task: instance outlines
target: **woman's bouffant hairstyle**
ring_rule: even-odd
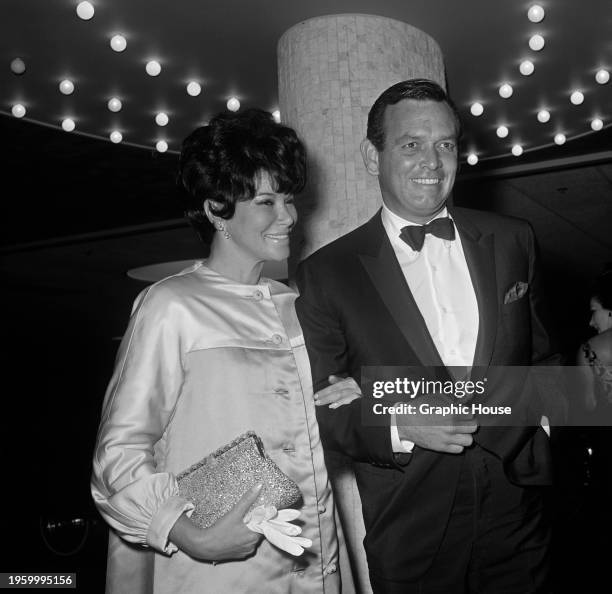
[[[592,297],[600,303],[604,309],[612,310],[612,262],[605,265],[602,273],[595,280],[592,292]]]
[[[444,89],[436,83],[427,79],[410,79],[398,83],[388,88],[377,98],[369,112],[367,124],[367,137],[378,151],[383,150],[385,145],[384,130],[384,114],[388,106],[396,104],[405,99],[410,99],[418,101],[432,101],[445,103],[450,107],[456,122],[457,138],[461,137],[462,129],[460,117],[457,108]]]
[[[187,137],[182,144],[178,179],[186,205],[185,214],[205,243],[210,243],[215,229],[204,212],[204,201],[208,199],[219,204],[210,210],[219,218],[230,219],[234,215],[236,202],[250,200],[255,196],[260,175],[264,172],[269,175],[275,191],[293,195],[303,190],[306,179],[306,159],[305,148],[293,129],[275,122],[271,114],[259,109],[249,109],[239,113],[223,113],[212,118],[208,125],[198,128]]]

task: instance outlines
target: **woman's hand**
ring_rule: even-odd
[[[349,403],[362,396],[361,390],[359,386],[353,378],[342,378],[331,374],[328,379],[331,385],[314,394],[315,406],[329,405],[329,408],[334,409]]]
[[[248,529],[244,523],[243,518],[259,495],[262,485],[258,485],[246,493],[230,511],[208,528],[202,529],[196,526],[184,513],[176,522],[170,532],[169,537],[170,541],[178,546],[180,550],[196,559],[210,561],[222,561],[243,559],[253,555],[263,536]]]

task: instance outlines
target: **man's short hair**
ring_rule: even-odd
[[[432,101],[446,103],[451,109],[456,121],[457,133],[457,138],[461,137],[461,123],[459,114],[455,105],[442,87],[433,81],[426,79],[410,79],[398,83],[388,88],[377,98],[369,112],[367,126],[367,137],[377,150],[383,150],[385,141],[384,134],[384,116],[387,106],[396,104],[405,99],[421,101]]]

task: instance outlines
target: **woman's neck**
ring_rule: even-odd
[[[260,281],[263,265],[263,261],[258,261],[244,255],[227,240],[220,241],[216,235],[212,243],[210,253],[206,263],[209,268],[222,275],[228,278],[243,284],[256,284]]]

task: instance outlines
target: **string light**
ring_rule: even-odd
[[[110,133],[109,137],[111,141],[112,142],[116,144],[122,142],[123,137],[121,133],[117,130],[115,130]]]
[[[550,113],[547,109],[543,109],[537,112],[537,118],[540,123],[547,123],[550,119]]]
[[[154,77],[159,75],[161,71],[161,67],[160,63],[154,60],[152,60],[147,63],[145,67],[146,73],[153,77]]]
[[[584,95],[581,91],[577,90],[573,92],[572,93],[570,97],[570,102],[574,105],[579,105],[583,103],[584,99]]]
[[[19,75],[23,74],[25,72],[26,68],[25,62],[20,58],[16,58],[11,61],[11,62],[10,66],[11,70],[14,74]]]
[[[240,104],[239,100],[235,97],[231,97],[227,102],[226,106],[229,111],[235,112],[239,110],[240,108]]]
[[[610,79],[610,72],[605,69],[601,69],[596,72],[595,78],[598,84],[606,84]]]
[[[534,51],[538,51],[542,50],[545,44],[545,41],[543,36],[539,34],[534,34],[529,40],[529,47]]]
[[[14,106],[13,104],[11,111],[13,116],[17,118],[20,118],[24,117],[26,113],[26,109],[24,105],[20,104],[15,104]]]
[[[472,166],[477,164],[478,162],[478,156],[474,153],[470,153],[467,158],[467,163]]]
[[[499,138],[504,138],[508,136],[509,132],[508,128],[506,126],[502,125],[496,129],[496,133]]]
[[[67,79],[63,79],[59,84],[59,89],[61,93],[65,95],[69,95],[73,93],[74,89],[74,85],[73,82]]]
[[[600,131],[603,127],[603,121],[599,118],[594,118],[591,122],[591,127],[593,131]]]
[[[534,23],[538,23],[542,21],[545,16],[545,12],[542,6],[537,4],[533,4],[528,10],[527,15],[529,20]]]
[[[511,85],[507,83],[505,83],[500,86],[498,91],[500,96],[505,99],[507,99],[512,96],[513,92],[513,89]]]
[[[121,100],[116,97],[113,97],[108,101],[107,106],[110,111],[115,113],[120,111],[122,108],[122,104]]]
[[[159,140],[156,144],[156,149],[158,152],[163,153],[167,151],[168,149],[168,145],[166,141],[164,140]]]
[[[201,86],[198,82],[194,81],[192,81],[187,84],[186,89],[187,93],[191,96],[196,96],[200,95],[201,91]]]
[[[566,137],[563,133],[559,133],[554,136],[554,140],[555,144],[559,145],[563,145],[566,141]]]
[[[480,116],[484,112],[484,108],[482,104],[478,102],[476,102],[471,105],[470,110],[471,114],[476,117]]]
[[[62,120],[61,125],[64,131],[68,132],[72,132],[75,128],[75,123],[73,119],[69,118],[64,118],[66,119]]]
[[[122,52],[126,49],[127,43],[127,39],[122,35],[118,34],[113,36],[110,40],[110,47],[116,52]]]
[[[155,117],[155,121],[158,126],[162,126],[162,127],[167,125],[169,121],[169,118],[167,114],[163,112],[159,112]]]
[[[89,1],[83,1],[78,4],[76,8],[76,12],[79,18],[83,20],[89,20],[94,17],[95,11],[94,7]]]
[[[517,157],[522,155],[523,151],[522,145],[516,144],[514,146],[513,144],[511,151],[513,155]]]
[[[534,71],[535,68],[533,63],[529,60],[523,60],[519,66],[519,70],[522,75],[527,76],[531,75]]]

